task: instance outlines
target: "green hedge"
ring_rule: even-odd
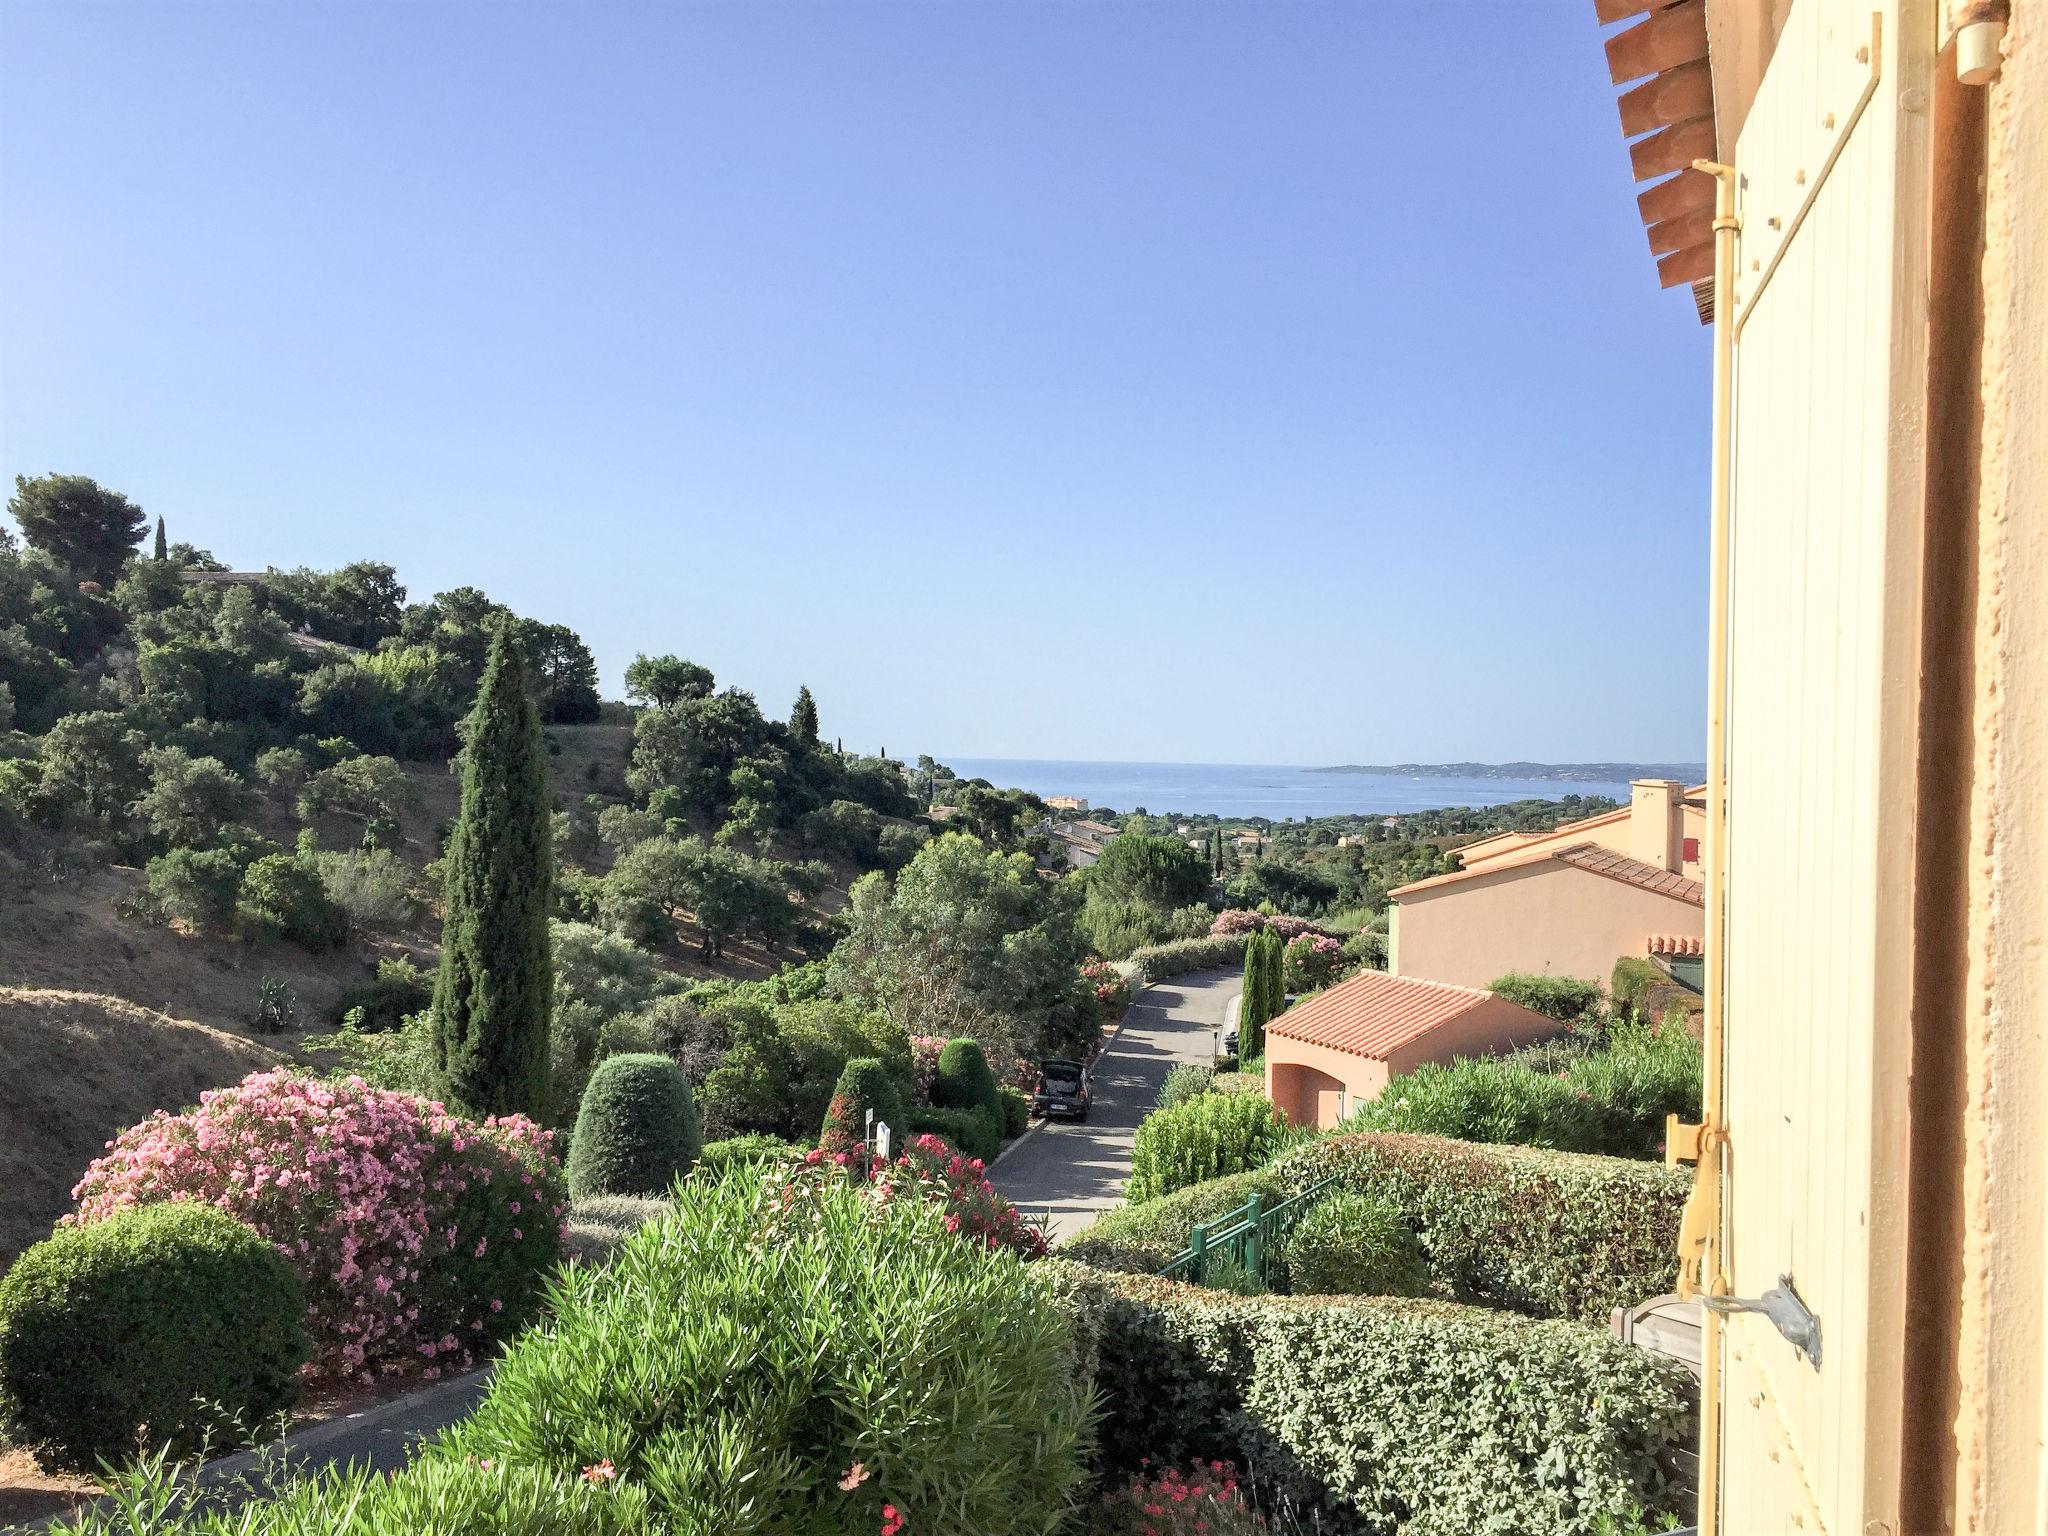
[[[1287,1122],[1268,1099],[1254,1094],[1200,1094],[1147,1116],[1136,1132],[1126,1196],[1134,1205],[1203,1181],[1249,1170],[1267,1162],[1289,1137]]]
[[[574,1127],[566,1169],[569,1192],[574,1200],[596,1195],[661,1196],[694,1165],[702,1148],[697,1119],[687,1080],[668,1056],[651,1053],[610,1056],[599,1062],[589,1078]]]
[[[1133,951],[1123,963],[1134,985],[1145,985],[1195,970],[1238,966],[1244,958],[1245,937],[1239,934],[1196,938],[1143,947]]]
[[[849,1059],[839,1075],[821,1127],[821,1142],[859,1142],[866,1139],[869,1113],[875,1122],[888,1124],[899,1133],[908,1120],[907,1099],[899,1082],[878,1057],[857,1057]]]
[[[1488,989],[1495,995],[1565,1024],[1573,1023],[1598,1009],[1604,999],[1601,985],[1596,981],[1557,976],[1511,973],[1493,980]]]
[[[1386,1194],[1344,1189],[1315,1203],[1287,1237],[1285,1255],[1288,1289],[1295,1294],[1410,1296],[1426,1294],[1430,1276],[1415,1235],[1402,1208]]]
[[[909,1139],[926,1134],[938,1135],[969,1156],[991,1163],[1001,1150],[1002,1138],[1000,1124],[985,1111],[923,1107],[912,1110],[909,1115]]]
[[[1630,1160],[1398,1135],[1359,1133],[1328,1137],[1296,1146],[1256,1173],[1202,1183],[1156,1201],[1112,1211],[1059,1249],[1060,1254],[1104,1269],[1154,1273],[1185,1247],[1191,1227],[1237,1207],[1254,1191],[1269,1201],[1292,1196],[1335,1174],[1347,1188],[1391,1197],[1418,1234],[1435,1288],[1448,1295],[1531,1314],[1604,1323],[1615,1306],[1631,1306],[1674,1287],[1679,1214],[1690,1185],[1690,1172]]]
[[[703,1148],[692,1176],[702,1181],[716,1181],[730,1168],[741,1166],[760,1168],[772,1162],[795,1162],[803,1157],[805,1148],[796,1143],[760,1133],[751,1133],[707,1143]]]
[[[1004,1084],[1000,1090],[1002,1109],[1002,1133],[1005,1140],[1011,1139],[1024,1133],[1029,1127],[1031,1111],[1031,1099],[1020,1090]]]
[[[1001,1125],[1002,1109],[997,1082],[978,1039],[963,1036],[950,1039],[940,1051],[930,1092],[933,1106],[940,1109],[985,1111],[997,1126]]]
[[[1651,988],[1671,985],[1669,976],[1653,962],[1641,956],[1624,956],[1617,959],[1610,978],[1610,993],[1617,1007],[1637,1009]]]
[[[1586,1533],[1676,1522],[1691,1500],[1673,1478],[1674,1458],[1696,1438],[1695,1391],[1686,1368],[1586,1326],[1444,1303],[1395,1298],[1241,1297],[1151,1278],[1103,1275],[1098,1285],[1068,1276],[1062,1302],[1097,1349],[1105,1471],[1118,1476],[1148,1456],[1155,1466],[1228,1458],[1273,1502],[1290,1502],[1327,1531],[1412,1536],[1529,1536],[1533,1533]]]
[[[256,1232],[216,1207],[179,1200],[133,1208],[86,1227],[66,1227],[26,1251],[0,1281],[0,1428],[47,1468],[91,1472],[101,1458],[119,1464],[144,1450],[167,1446],[178,1455],[237,1443],[237,1433],[262,1435],[298,1398],[297,1369],[307,1354],[302,1330],[305,1302],[299,1280],[281,1255]]]

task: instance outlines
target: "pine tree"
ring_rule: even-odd
[[[165,523],[163,518],[160,514],[156,520],[154,537],[153,558],[160,563],[168,558]]]
[[[818,747],[820,739],[818,711],[812,695],[807,686],[801,686],[790,717],[790,731],[801,749],[812,751]]]
[[[548,927],[553,878],[549,800],[539,719],[528,689],[524,654],[506,624],[496,630],[476,702],[467,724],[461,810],[447,844],[442,961],[432,1004],[434,1063],[450,1103],[472,1114],[545,1114],[552,973]]]

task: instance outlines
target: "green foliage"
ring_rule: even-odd
[[[1211,874],[1202,856],[1178,837],[1127,832],[1111,841],[1094,864],[1082,875],[1091,895],[1112,901],[1141,903],[1166,913],[1198,901],[1208,892]]]
[[[256,851],[245,847],[204,849],[177,848],[150,860],[146,873],[149,893],[163,913],[201,930],[223,930],[233,924],[245,872]]]
[[[899,1144],[908,1125],[908,1109],[903,1084],[878,1057],[849,1058],[837,1081],[823,1124],[821,1142],[859,1142],[866,1139],[869,1112],[877,1123],[887,1123],[895,1131]]]
[[[257,1032],[265,1034],[281,1034],[292,1028],[297,1021],[297,1001],[293,989],[279,977],[265,976],[260,980],[253,1025]]]
[[[1616,1008],[1638,1011],[1652,988],[1671,985],[1670,977],[1653,962],[1643,956],[1623,956],[1617,959],[1610,978],[1610,992]]]
[[[237,905],[238,917],[254,931],[285,938],[313,950],[340,945],[346,937],[346,918],[328,897],[315,865],[294,855],[270,854],[252,861],[243,874]]]
[[[594,925],[556,920],[548,925],[553,968],[553,1003],[558,1008],[572,1001],[588,1003],[602,1021],[648,1009],[672,982],[649,954],[621,937]]]
[[[145,739],[122,714],[100,711],[67,715],[52,725],[39,741],[42,772],[40,791],[43,802],[53,808],[60,823],[101,837],[124,837],[131,823],[130,808],[147,788],[148,776],[144,761]]]
[[[792,709],[789,725],[790,735],[800,750],[815,751],[820,743],[820,725],[817,707],[808,686],[800,686],[799,693]]]
[[[1126,1198],[1134,1205],[1187,1186],[1253,1169],[1268,1161],[1287,1139],[1287,1124],[1269,1100],[1254,1094],[1202,1094],[1148,1116],[1136,1132]]]
[[[1144,1275],[1155,1274],[1188,1246],[1194,1224],[1211,1221],[1243,1205],[1256,1192],[1268,1206],[1286,1198],[1286,1183],[1273,1162],[1252,1170],[1196,1183],[1142,1203],[1127,1203],[1107,1211],[1082,1232],[1060,1244],[1059,1254],[1095,1268]]]
[[[118,1464],[155,1445],[186,1453],[227,1441],[239,1430],[260,1434],[297,1399],[297,1368],[306,1355],[301,1326],[305,1303],[299,1282],[283,1258],[259,1235],[213,1206],[173,1201],[130,1209],[91,1226],[63,1228],[22,1255],[0,1280],[0,1430],[50,1468],[90,1472],[102,1458]]]
[[[685,700],[709,697],[715,685],[714,676],[709,669],[673,656],[650,657],[639,654],[626,668],[625,679],[628,696],[660,708],[672,708]]]
[[[1238,1055],[1246,1059],[1263,1055],[1265,1026],[1281,1011],[1285,1000],[1282,978],[1283,946],[1278,934],[1268,927],[1253,933],[1243,941],[1244,975],[1238,1018]]]
[[[322,769],[308,779],[298,793],[296,804],[300,817],[310,820],[327,813],[347,817],[367,825],[395,822],[400,810],[411,802],[411,787],[404,770],[394,759],[384,756],[351,756]]]
[[[595,1195],[574,1201],[568,1213],[563,1238],[563,1257],[588,1264],[607,1263],[627,1238],[644,1225],[667,1214],[672,1208],[672,1200],[664,1196]]]
[[[1189,1062],[1177,1062],[1169,1068],[1155,1102],[1154,1111],[1169,1109],[1185,1101],[1213,1091],[1216,1072],[1213,1067]]]
[[[69,569],[77,580],[111,585],[140,544],[148,525],[143,511],[120,493],[103,488],[86,476],[52,474],[31,480],[18,475],[7,508],[30,548],[43,551]]]
[[[911,1079],[909,1038],[881,1015],[840,999],[815,997],[792,1001],[778,1000],[771,982],[732,988],[723,996],[698,994],[707,1032],[722,1030],[730,1045],[705,1078],[698,1101],[707,1126],[717,1137],[752,1131],[803,1141],[816,1135],[839,1077],[849,1059],[861,1056],[879,1057],[900,1083]]]
[[[920,1107],[909,1111],[909,1136],[914,1137],[927,1134],[939,1136],[960,1151],[985,1163],[992,1162],[1001,1151],[1002,1131],[1000,1122],[985,1108],[971,1109]]]
[[[701,1181],[716,1181],[735,1168],[761,1170],[772,1164],[794,1162],[802,1157],[804,1149],[796,1143],[763,1134],[751,1133],[708,1143],[703,1148],[694,1177]]]
[[[494,636],[475,708],[468,721],[461,812],[448,841],[441,966],[433,1003],[435,1060],[450,1102],[466,1112],[484,1115],[520,1112],[545,1116],[549,1082],[549,1015],[552,981],[548,928],[553,870],[546,774],[537,713],[528,691],[524,658],[503,626]]]
[[[143,761],[150,778],[149,787],[136,801],[133,809],[159,843],[172,848],[212,847],[247,814],[248,796],[241,778],[215,757],[194,757],[180,749],[169,747],[147,751]]]
[[[397,1028],[407,1017],[429,1006],[432,997],[428,975],[407,956],[380,959],[374,979],[345,989],[334,1010],[336,1022],[354,1013],[355,1027],[368,1033]]]
[[[674,1213],[639,1230],[602,1273],[573,1268],[558,1285],[553,1318],[518,1337],[496,1369],[483,1404],[432,1453],[575,1475],[578,1469],[609,1461],[622,1483],[644,1488],[663,1527],[681,1532],[802,1531],[818,1536],[874,1536],[885,1500],[905,1513],[909,1530],[934,1536],[1049,1535],[1064,1528],[1081,1490],[1090,1438],[1088,1383],[1078,1378],[1075,1345],[1045,1283],[1015,1257],[947,1234],[939,1207],[918,1199],[876,1203],[846,1180],[799,1193],[799,1209],[784,1215],[781,1192],[747,1173],[681,1185]],[[851,1489],[839,1485],[856,1461],[870,1475]]]
[[[947,1041],[938,1056],[936,1074],[931,1087],[931,1099],[934,1107],[985,1111],[1000,1124],[1002,1111],[996,1081],[980,1042],[970,1037],[956,1037]]]
[[[351,931],[363,932],[401,928],[418,918],[420,904],[413,891],[416,870],[388,848],[369,847],[346,851],[317,851],[309,860],[329,901],[344,917]]]
[[[1134,984],[1145,985],[1192,971],[1238,965],[1245,958],[1245,941],[1241,936],[1228,935],[1177,940],[1134,950],[1124,963],[1131,970]]]
[[[1002,1107],[1002,1135],[1006,1141],[1023,1134],[1030,1126],[1031,1100],[1020,1090],[1005,1084],[999,1090]]]
[[[1596,982],[1567,977],[1512,973],[1496,979],[1488,987],[1495,995],[1565,1024],[1570,1025],[1597,1011],[1604,1000],[1600,985]]]
[[[1590,1098],[1599,1125],[1594,1150],[1625,1157],[1651,1158],[1662,1156],[1667,1115],[1675,1114],[1689,1123],[1701,1120],[1703,1073],[1701,1046],[1677,1021],[1658,1027],[1629,1020],[1612,1026],[1605,1049],[1595,1051],[1565,1070],[1567,1083]]]
[[[331,1034],[305,1037],[299,1047],[312,1058],[333,1063],[325,1075],[331,1079],[359,1077],[372,1087],[429,1098],[440,1090],[432,1053],[431,1016],[424,1011],[404,1017],[400,1022],[372,1032],[363,1022],[361,1010],[352,1010],[344,1016],[341,1027]]]
[[[1386,1196],[1345,1190],[1319,1202],[1297,1224],[1286,1242],[1286,1264],[1291,1290],[1297,1294],[1364,1295],[1422,1295],[1429,1273],[1415,1236],[1398,1204]]]
[[[696,1114],[688,1084],[677,1067],[665,1055],[613,1055],[597,1063],[585,1088],[571,1141],[566,1170],[571,1197],[578,1200],[595,1195],[661,1195],[693,1166],[701,1148]]]
[[[1081,912],[1081,925],[1092,952],[1107,959],[1122,959],[1141,949],[1156,946],[1174,937],[1173,915],[1147,903],[1101,897],[1091,890]]]
[[[1532,1532],[1588,1532],[1645,1514],[1675,1519],[1691,1502],[1671,1474],[1678,1453],[1691,1449],[1697,1426],[1692,1381],[1682,1365],[1579,1325],[1408,1298],[1241,1297],[1149,1278],[1106,1275],[1097,1289],[1073,1283],[1065,1294],[1070,1309],[1099,1315],[1099,1383],[1112,1433],[1102,1439],[1109,1474],[1134,1471],[1142,1456],[1169,1466],[1222,1457],[1238,1464],[1264,1501],[1318,1513],[1320,1530],[1352,1536],[1396,1530],[1408,1536],[1520,1536]]]

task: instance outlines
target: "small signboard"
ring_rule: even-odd
[[[884,1121],[875,1123],[873,1145],[876,1155],[886,1161],[890,1156],[892,1135],[890,1126]]]

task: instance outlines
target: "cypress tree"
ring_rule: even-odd
[[[810,691],[806,685],[801,686],[790,719],[790,731],[800,747],[808,751],[817,749],[820,740],[818,711]]]
[[[156,520],[153,549],[153,556],[156,561],[161,562],[167,560],[167,544],[164,518],[160,515]]]
[[[525,655],[506,624],[495,631],[477,698],[468,721],[460,814],[448,840],[441,964],[433,1000],[433,1054],[446,1099],[469,1114],[546,1113],[552,972],[548,928],[553,879],[549,799],[539,718],[527,686]]]

